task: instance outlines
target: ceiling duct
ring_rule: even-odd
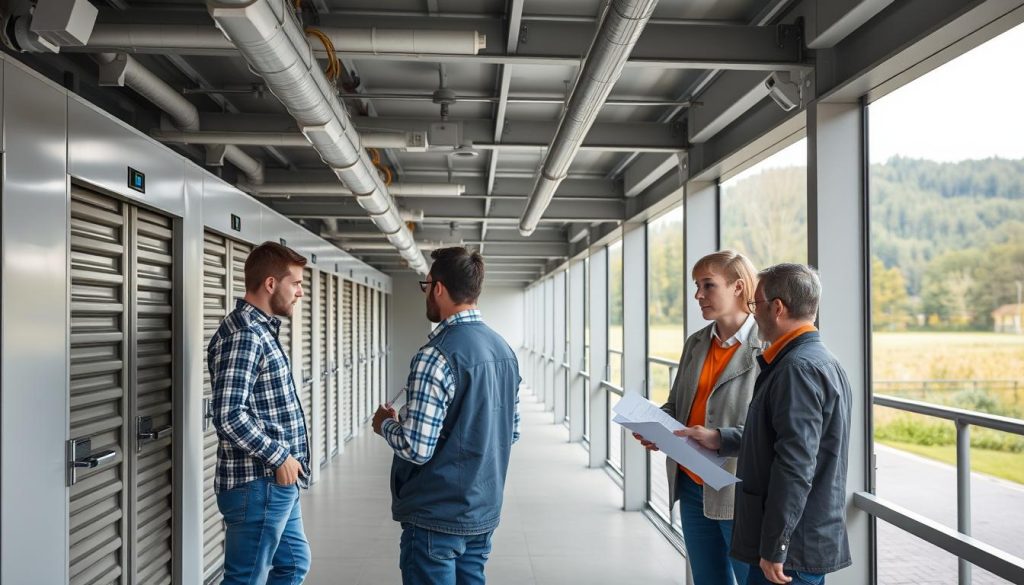
[[[166,113],[175,127],[187,132],[198,132],[200,128],[198,109],[192,103],[129,55],[121,54],[103,53],[95,56],[100,65],[99,84],[105,86],[127,86],[138,93]],[[216,159],[220,160],[227,159],[239,169],[251,184],[261,184],[264,179],[264,168],[262,162],[249,155],[236,146],[223,146]]]
[[[353,192],[344,186],[336,183],[273,183],[258,185],[243,185],[239,187],[257,197],[280,198],[294,196],[330,197],[337,196],[351,196]],[[437,183],[412,183],[396,182],[388,186],[389,193],[397,197],[459,197],[465,192],[465,185],[461,184]]]
[[[155,129],[150,131],[150,136],[162,142],[192,144],[218,144],[287,147],[308,147],[312,146],[303,134],[296,132],[257,132],[211,131],[195,132]],[[359,134],[362,146],[369,148],[383,148],[422,152],[427,150],[427,132],[364,132]]]
[[[627,61],[647,22],[652,15],[658,0],[612,0],[605,10],[593,42],[585,58],[561,117],[555,134],[546,152],[544,161],[536,176],[534,187],[519,223],[519,232],[528,237],[536,228],[560,183],[567,177],[570,166]]]
[[[215,22],[240,51],[256,74],[262,77],[269,88],[296,120],[302,132],[313,145],[323,160],[355,195],[356,202],[366,210],[374,224],[383,232],[414,271],[425,275],[429,268],[423,255],[416,246],[411,232],[402,220],[394,201],[362,145],[352,121],[320,67],[304,33],[285,2],[262,0],[208,0],[207,7]]]

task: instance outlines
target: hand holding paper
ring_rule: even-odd
[[[652,442],[670,458],[696,474],[709,486],[717,490],[740,481],[737,477],[721,468],[726,459],[703,447],[689,437],[676,436],[673,431],[680,431],[687,428],[637,393],[627,392],[613,409],[616,414],[612,421],[642,436],[648,441]]]

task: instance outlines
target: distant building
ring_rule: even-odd
[[[994,331],[998,333],[1008,333],[1021,334],[1024,317],[1024,304],[1019,303],[1015,304],[1005,304],[991,312],[994,324]]]

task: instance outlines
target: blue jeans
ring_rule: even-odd
[[[825,582],[825,574],[820,574],[808,573],[786,569],[784,571],[785,575],[790,576],[792,580],[789,585],[823,585]],[[766,579],[759,565],[749,565],[749,576],[746,585],[775,585]]]
[[[679,497],[680,515],[687,554],[695,585],[732,585],[736,583],[743,585],[747,579],[748,565],[729,557],[733,524],[733,520],[713,520],[704,516],[703,486],[696,484],[685,472],[679,471],[676,481],[676,490]]]
[[[433,531],[404,523],[400,544],[400,568],[404,585],[481,585],[485,584],[484,566],[490,554],[492,532],[476,535],[456,535]]]
[[[303,530],[298,485],[279,486],[272,477],[253,481],[223,492],[217,495],[218,507],[225,520],[226,531],[223,585],[299,585],[310,569],[310,549]]]

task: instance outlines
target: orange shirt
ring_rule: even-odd
[[[790,342],[803,334],[818,330],[812,325],[808,324],[796,328],[790,331],[775,341],[763,352],[762,356],[766,362],[771,363],[777,356],[780,351]]]
[[[730,347],[722,347],[716,340],[712,339],[707,355],[703,364],[694,399],[687,420],[686,425],[690,427],[700,425],[705,425],[708,400],[719,378],[734,355],[742,344],[737,342]],[[703,485],[702,479],[681,465],[678,467],[687,474],[697,485]]]

